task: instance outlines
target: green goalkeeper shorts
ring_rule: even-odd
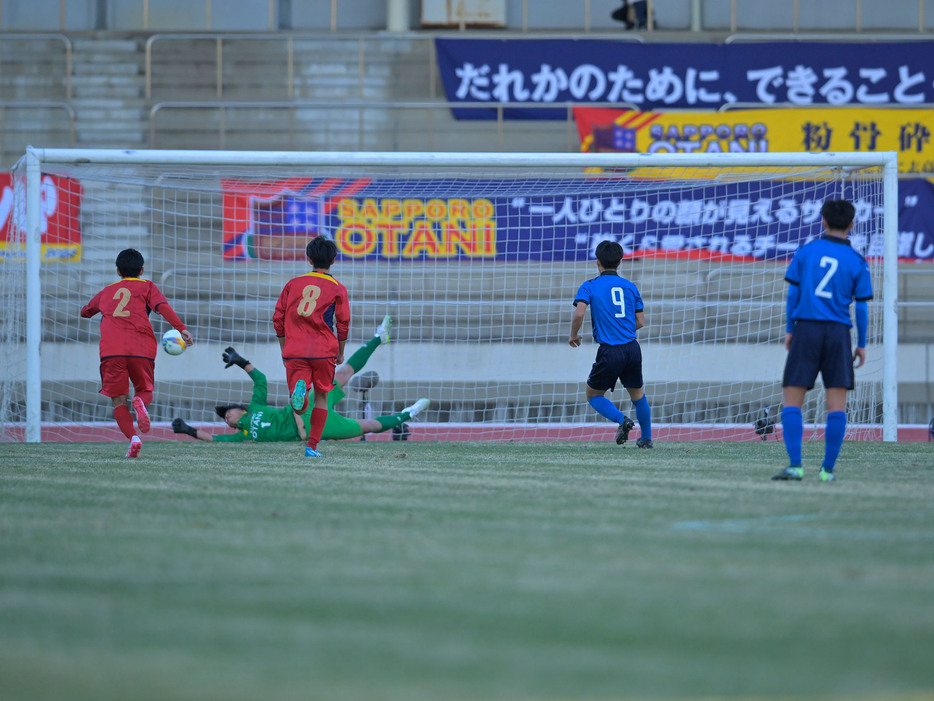
[[[345,417],[337,413],[333,410],[329,410],[322,434],[322,440],[338,440],[354,438],[363,435],[362,426],[358,421]]]

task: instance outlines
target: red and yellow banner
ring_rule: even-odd
[[[771,152],[898,151],[900,173],[934,175],[934,110],[891,108],[781,108],[716,112],[642,112],[601,108],[575,107],[574,112],[583,151],[652,153],[659,152]]]
[[[79,182],[69,178],[43,174],[41,181],[40,201],[41,256],[42,262],[76,262],[81,260],[81,241],[80,214],[83,190]],[[22,235],[25,224],[25,193],[14,193],[14,187],[22,187],[23,180],[14,185],[11,173],[0,173],[0,260],[21,259],[25,254],[25,240]]]

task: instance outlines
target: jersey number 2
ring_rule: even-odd
[[[131,298],[131,294],[130,289],[123,287],[117,289],[116,293],[114,294],[113,299],[119,299],[118,304],[113,313],[113,317],[126,317],[130,316],[130,312],[126,308]]]
[[[611,291],[613,301],[619,308],[619,312],[615,314],[616,318],[626,318],[624,289],[619,287],[614,287]]]
[[[825,275],[815,289],[815,296],[826,299],[832,299],[833,295],[830,291],[826,289],[838,267],[838,260],[829,256],[822,256],[819,264],[821,268],[829,268]]]

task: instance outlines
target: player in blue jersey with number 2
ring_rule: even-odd
[[[641,348],[636,338],[637,330],[644,326],[644,304],[636,285],[617,274],[623,255],[622,247],[617,242],[603,241],[596,248],[598,276],[583,283],[576,294],[568,345],[575,348],[581,345],[580,331],[585,318],[586,310],[590,305],[594,340],[600,344],[587,384],[586,395],[589,404],[602,416],[619,425],[614,440],[621,445],[625,443],[635,423],[621,411],[605,396],[607,391],[614,389],[618,379],[628,392],[635,408],[642,435],[636,442],[638,448],[653,449],[651,426],[651,409],[643,389],[642,360]]]
[[[790,466],[772,478],[778,480],[801,480],[803,476],[801,453],[803,430],[802,408],[807,390],[813,388],[819,371],[825,388],[827,415],[825,434],[825,454],[819,477],[822,482],[835,481],[834,466],[843,444],[847,422],[846,407],[847,391],[854,388],[854,369],[865,363],[868,320],[868,302],[874,295],[867,261],[849,245],[848,235],[853,225],[855,207],[846,200],[826,201],[821,210],[825,235],[801,247],[795,254],[784,277],[789,284],[786,309],[787,317],[785,346],[788,351],[783,380],[784,406],[782,412],[783,437]],[[850,305],[854,300],[858,347],[852,352]]]

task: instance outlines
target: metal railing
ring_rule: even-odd
[[[862,0],[854,0],[855,4],[855,25],[854,30],[857,32],[863,32],[863,5]],[[742,0],[731,0],[730,5],[730,31],[735,33],[738,29],[738,3]],[[792,31],[796,33],[801,31],[800,20],[800,8],[801,0],[793,0],[793,14]],[[917,0],[918,16],[917,32],[925,32],[925,0]]]
[[[194,147],[227,149],[231,141],[231,134],[254,133],[262,128],[269,137],[285,136],[279,147],[292,149],[301,147],[299,135],[323,131],[339,132],[345,145],[360,150],[410,150],[398,141],[406,134],[404,121],[407,117],[422,140],[418,150],[439,148],[439,139],[451,139],[454,126],[453,112],[481,111],[494,114],[492,120],[478,121],[469,117],[458,122],[458,134],[469,132],[471,125],[483,125],[473,130],[473,136],[488,139],[492,136],[488,127],[490,121],[495,121],[495,145],[487,148],[502,152],[516,150],[507,146],[506,137],[529,129],[515,114],[527,110],[560,112],[561,116],[551,120],[538,120],[535,125],[545,149],[578,152],[581,146],[573,111],[576,102],[536,103],[525,102],[475,103],[439,101],[317,100],[199,100],[193,101],[160,101],[149,110],[149,144],[151,148],[179,148],[178,143],[172,143],[172,128],[160,127],[159,116],[171,112],[189,111],[214,112],[211,119],[198,118],[194,125],[189,121],[175,130],[176,134],[199,134],[198,144],[207,133],[217,138],[214,144]],[[230,118],[233,113],[247,110],[266,110],[285,112],[287,119],[254,124],[243,118]],[[825,104],[804,106],[791,103],[765,105],[758,103],[737,103],[720,107],[720,112],[736,109],[814,108],[831,110],[839,107]],[[586,107],[639,111],[643,109],[634,103],[587,103]],[[934,109],[934,104],[888,105],[887,109]],[[558,143],[555,123],[562,121],[563,143]],[[931,177],[927,172],[906,173],[899,177]],[[316,113],[330,114],[327,119],[316,121]],[[321,149],[322,142],[313,147]]]
[[[725,38],[724,43],[759,42],[819,41],[826,42],[865,42],[869,40],[875,42],[934,41],[934,33],[918,34],[868,32],[852,33],[837,33],[815,32],[801,33],[797,32],[787,33],[780,32],[776,33],[735,33]]]
[[[377,35],[372,33],[329,35],[314,34],[238,33],[158,33],[148,37],[145,46],[145,95],[148,100],[153,98],[154,82],[158,77],[159,70],[155,63],[158,48],[165,45],[210,41],[215,44],[209,60],[213,63],[211,89],[213,96],[220,99],[225,95],[225,77],[231,70],[235,59],[230,59],[229,44],[233,42],[266,42],[282,48],[286,58],[281,64],[270,62],[270,83],[283,83],[282,98],[294,99],[296,91],[295,81],[298,62],[295,55],[302,44],[335,41],[356,43],[356,94],[362,98],[364,94],[367,71],[368,46],[376,43],[383,44],[393,40],[410,45],[427,44],[421,53],[428,55],[428,76],[423,96],[432,99],[438,97],[438,80],[439,72],[434,46],[434,34]],[[802,34],[774,33],[750,34],[734,34],[725,39],[726,43],[761,41],[891,41],[934,40],[934,33],[919,35],[900,33],[882,33],[840,34],[822,32]],[[515,40],[526,40],[548,38],[576,38],[580,35],[568,34],[549,34],[498,36]],[[614,38],[621,41],[645,42],[644,36],[638,33],[623,33]]]
[[[899,312],[899,342],[934,344],[934,335],[931,330],[934,326],[934,300],[928,296],[928,292],[934,289],[934,266],[908,264],[898,266],[899,298],[897,305]],[[912,278],[923,280],[920,285],[912,284]],[[911,287],[921,287],[910,291]]]
[[[240,127],[231,127],[229,115],[234,110],[281,110],[287,113],[284,129],[287,139],[286,148],[296,148],[299,144],[299,134],[322,131],[322,125],[301,117],[298,112],[356,112],[356,119],[352,121],[342,117],[338,123],[348,132],[355,132],[355,142],[347,145],[362,151],[368,147],[367,140],[378,136],[378,128],[367,117],[367,113],[381,117],[386,113],[398,115],[410,109],[422,113],[423,121],[414,127],[420,142],[420,150],[438,149],[437,139],[450,137],[450,131],[440,128],[452,124],[451,110],[495,112],[495,129],[496,150],[502,152],[509,151],[505,140],[510,127],[516,131],[529,131],[522,123],[506,119],[506,112],[526,110],[554,110],[562,113],[561,128],[566,152],[579,151],[579,140],[573,115],[573,108],[577,103],[540,103],[516,102],[488,104],[482,103],[341,101],[168,101],[155,104],[150,110],[150,148],[163,148],[171,130],[159,128],[159,115],[174,110],[210,110],[216,112],[216,120],[200,121],[207,126],[205,130],[217,135],[217,148],[227,149],[231,133],[246,130],[254,132],[261,127],[252,121],[242,122]],[[631,103],[600,103],[594,106],[617,109],[639,109]],[[386,131],[386,137],[398,139],[401,130],[398,124],[393,124]],[[557,120],[539,122],[540,126],[554,125]],[[179,131],[190,135],[192,131],[189,125]],[[235,144],[237,148],[244,148],[239,140]],[[160,133],[167,138],[160,140]]]
[[[47,41],[60,42],[63,46],[63,55],[64,63],[62,71],[62,77],[64,84],[64,99],[72,99],[72,80],[73,48],[71,40],[64,35],[55,33],[30,33],[26,34],[12,33],[0,33],[0,45],[9,42],[22,42],[33,43],[37,41]],[[9,69],[4,65],[3,54],[0,52],[0,75],[7,73]]]
[[[149,31],[151,27],[151,14],[150,0],[136,0],[139,4],[141,26],[108,27],[99,25],[106,20],[106,14],[92,4],[86,9],[86,28]],[[279,0],[266,0],[266,28],[260,28],[270,31],[295,29],[281,11]],[[539,14],[533,8],[549,8],[542,0],[521,0],[521,26],[505,28],[525,32],[538,30],[530,18]],[[449,3],[449,25],[464,32],[470,26],[469,13],[464,0],[455,0]],[[694,31],[721,29],[703,26],[704,0],[682,0],[688,7],[690,15],[689,30]],[[338,0],[329,0],[329,26],[320,28],[302,27],[297,29],[312,29],[336,32],[348,29],[346,20],[342,23]],[[740,27],[739,17],[742,7],[756,7],[762,0],[730,0],[729,11],[729,31],[736,32]],[[215,0],[202,0],[204,13],[204,24],[191,29],[212,31],[215,14],[223,11],[223,4]],[[593,0],[585,0],[580,4],[582,15],[580,27],[586,32],[593,31]],[[864,29],[864,0],[852,0],[855,16],[853,30],[861,33]],[[801,20],[802,0],[793,0],[791,28],[794,32],[802,31]],[[915,0],[917,7],[917,32],[925,32],[925,0]],[[59,0],[58,23],[61,30],[67,29],[66,0]],[[646,0],[648,13],[648,31],[655,29],[654,6],[656,0]],[[0,22],[2,22],[4,1],[0,0]]]
[[[76,114],[68,103],[39,100],[0,100],[0,169],[8,169],[23,155],[27,146],[39,142],[51,146],[73,148],[76,142],[75,133]],[[49,110],[61,112],[66,119],[57,122],[52,118],[37,119],[34,114],[22,116],[22,110],[33,112],[37,110]]]
[[[439,72],[433,34],[403,35],[347,34],[331,37],[326,35],[304,34],[194,33],[159,33],[148,37],[145,46],[145,97],[152,100],[157,70],[154,65],[157,45],[178,42],[213,42],[213,93],[216,98],[224,97],[224,77],[229,64],[225,63],[229,54],[225,46],[231,42],[281,42],[286,54],[286,59],[280,74],[271,73],[270,79],[281,78],[286,84],[284,97],[292,99],[295,94],[296,61],[296,46],[306,42],[357,42],[356,58],[357,93],[362,97],[364,90],[367,68],[368,44],[384,44],[389,40],[413,45],[426,44],[425,51],[429,56],[427,83],[425,97],[432,99],[436,97]],[[619,35],[618,40],[643,43],[645,38],[638,34]],[[577,38],[572,34],[538,34],[533,38]],[[534,37],[512,35],[513,40],[529,40]]]
[[[28,129],[20,129],[15,125],[9,125],[7,118],[7,111],[13,109],[27,109],[31,110],[44,109],[61,110],[66,114],[68,122],[68,140],[67,147],[75,147],[75,125],[76,121],[74,109],[68,103],[62,102],[39,100],[0,100],[0,136],[6,137],[13,133],[18,133],[42,131],[50,131],[48,124],[36,126],[35,122],[31,122]]]
[[[107,13],[101,15],[100,10],[88,6],[85,24],[88,28],[122,30],[137,30],[148,31],[151,27],[151,15],[150,0],[138,0],[140,4],[141,27],[104,27],[98,26]],[[464,0],[457,0],[450,7],[449,25],[464,32],[471,24]],[[265,29],[269,31],[290,30],[293,26],[285,26],[280,16],[278,0],[267,0],[267,25]],[[214,21],[214,3],[210,0],[202,0],[204,11],[204,25],[193,29],[211,31]],[[338,0],[329,0],[330,8],[330,21],[327,31],[336,32],[341,30]],[[522,0],[521,18],[522,16],[521,31],[526,32],[530,30],[530,6],[536,4],[536,0]],[[588,33],[592,28],[592,0],[583,0],[582,29]],[[63,30],[67,28],[66,17],[67,0],[59,0],[59,28]],[[690,3],[693,18],[697,19],[697,29],[700,29],[700,0],[684,0]],[[647,0],[649,12],[648,29],[653,30],[653,5],[656,0]],[[4,1],[0,0],[0,26],[2,26],[3,9]],[[223,8],[222,3],[216,2],[217,6]],[[305,26],[297,29],[310,29]]]
[[[148,37],[145,46],[145,95],[147,99],[152,99],[154,71],[154,53],[156,45],[175,42],[214,41],[213,61],[214,93],[217,98],[223,98],[226,50],[225,44],[236,41],[281,43],[285,46],[286,60],[279,77],[284,79],[287,98],[293,98],[295,93],[295,46],[303,42],[337,40],[343,42],[353,41],[357,43],[357,63],[358,91],[362,95],[366,71],[367,42],[378,42],[383,44],[392,38],[370,34],[344,35],[334,38],[318,35],[283,34],[211,33],[160,33]],[[407,36],[398,40],[408,43],[426,42],[430,57],[427,96],[431,98],[435,97],[438,72],[432,36]]]

